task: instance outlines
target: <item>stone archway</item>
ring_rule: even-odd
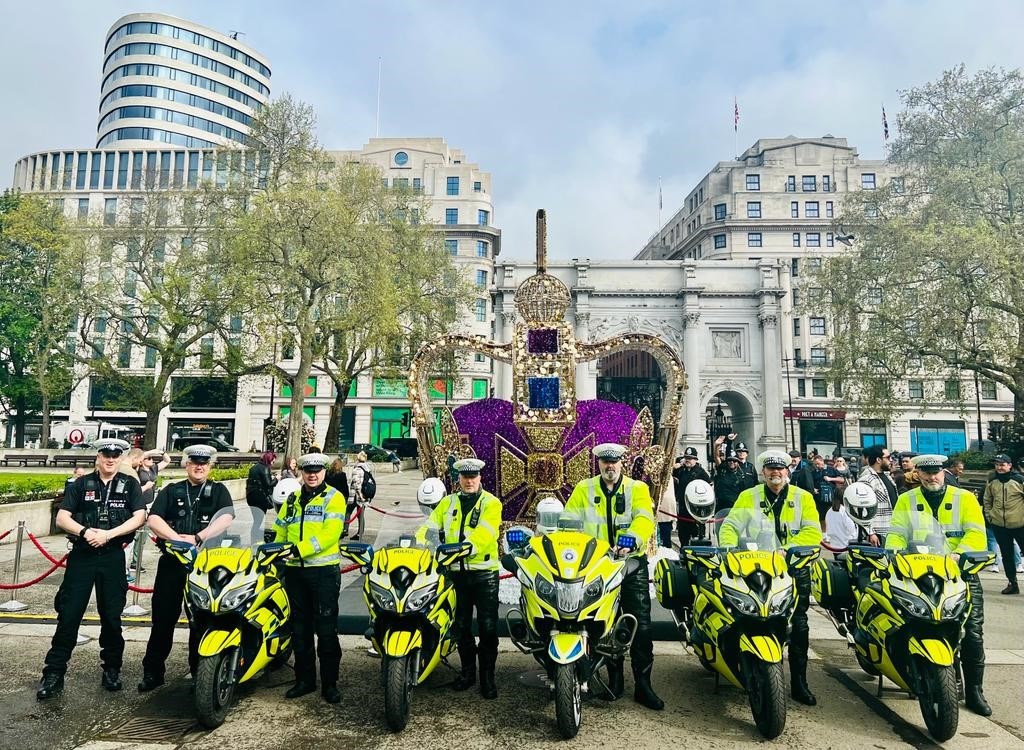
[[[627,404],[639,413],[645,406],[649,409],[656,425],[660,423],[663,406],[662,402],[665,385],[665,380],[656,359],[648,352],[638,350],[615,352],[598,360],[597,391],[597,398],[604,400]]]
[[[745,388],[736,384],[720,384],[709,389],[709,394],[704,401],[705,414],[713,417],[720,407],[724,417],[728,419],[732,429],[738,436],[738,440],[746,443],[752,457],[758,453],[758,445],[764,430],[762,411],[756,395]],[[714,435],[708,435],[710,456],[710,444],[714,439]]]

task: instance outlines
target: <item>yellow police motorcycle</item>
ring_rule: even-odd
[[[844,561],[820,561],[812,571],[812,593],[855,650],[860,667],[879,678],[878,689],[881,696],[883,676],[917,697],[926,727],[935,740],[942,742],[955,735],[959,721],[958,654],[963,628],[972,605],[964,574],[976,574],[995,559],[990,552],[967,552],[960,555],[959,564],[947,551],[947,534],[931,515],[921,512],[904,548],[893,550],[852,544]]]
[[[184,542],[165,542],[165,549],[190,570],[185,587],[185,610],[191,625],[201,633],[197,671],[194,677],[194,702],[199,721],[205,727],[216,728],[224,722],[237,686],[261,676],[267,668],[276,668],[285,664],[291,652],[290,603],[274,563],[292,553],[292,545],[283,543],[264,544],[250,548],[244,537],[225,535],[208,540],[199,548]]]
[[[715,674],[717,688],[719,676],[746,692],[756,727],[765,738],[772,739],[781,734],[785,727],[787,702],[783,665],[783,649],[797,601],[796,585],[789,571],[809,566],[819,555],[818,546],[798,546],[782,550],[772,520],[760,514],[742,529],[735,548],[684,546],[681,560],[661,559],[654,570],[655,590],[658,601],[671,612],[683,642],[691,646],[703,667]],[[720,529],[730,511],[717,513],[715,526]]]
[[[636,618],[630,614],[619,614],[620,589],[624,577],[643,563],[635,558],[617,559],[607,543],[582,532],[582,521],[561,518],[556,531],[538,535],[524,527],[513,527],[505,533],[505,543],[509,553],[502,557],[502,565],[517,578],[522,587],[519,607],[506,612],[506,621],[512,642],[523,653],[531,655],[545,668],[554,699],[557,728],[564,739],[575,737],[582,722],[582,694],[591,692],[592,682],[614,698],[597,673],[607,660],[622,658],[628,650],[636,631]],[[619,549],[627,550],[636,548],[636,538],[622,534],[616,539]]]
[[[456,635],[451,629],[456,607],[454,583],[445,575],[448,568],[473,553],[469,542],[435,545],[419,543],[413,536],[404,536],[376,550],[369,544],[350,542],[339,545],[340,554],[361,566],[365,575],[363,593],[370,615],[373,645],[381,656],[381,675],[385,696],[385,719],[388,727],[395,732],[404,729],[408,721],[412,688],[425,682],[439,664],[457,648]]]

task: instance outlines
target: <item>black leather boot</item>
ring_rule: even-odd
[[[806,677],[806,662],[795,662],[791,660],[791,695],[793,699],[799,703],[810,706],[816,705],[816,698],[809,688]]]
[[[476,685],[476,658],[475,654],[471,654],[463,648],[458,649],[461,666],[461,672],[459,677],[452,684],[452,688],[456,691],[462,692],[471,688]]]
[[[104,689],[108,691],[118,691],[122,689],[122,682],[120,678],[120,674],[118,669],[108,669],[103,670],[101,681],[101,684]]]
[[[481,694],[485,699],[492,700],[497,698],[497,691],[495,681],[495,675],[493,670],[489,669],[481,669],[480,676],[480,686]]]
[[[660,711],[664,708],[664,702],[654,691],[650,680],[651,668],[650,666],[643,670],[634,670],[634,681],[635,685],[634,696],[634,700],[647,708]]]
[[[984,664],[974,664],[969,666],[964,664],[963,669],[965,688],[965,706],[974,713],[986,717],[992,715],[992,710],[985,698],[982,687],[984,671]]]
[[[44,674],[42,678],[41,683],[36,695],[38,700],[46,700],[59,694],[64,689],[64,676],[56,674]]]
[[[338,704],[341,700],[341,694],[336,684],[324,684],[321,691],[323,699],[330,704]]]
[[[294,699],[306,695],[315,691],[316,687],[315,683],[307,682],[308,681],[298,680],[285,694],[285,699]]]
[[[624,668],[622,660],[613,660],[608,662],[608,687],[613,696],[612,700],[621,698],[624,693]]]

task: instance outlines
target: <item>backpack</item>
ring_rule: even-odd
[[[364,468],[361,489],[361,495],[366,500],[372,500],[375,496],[377,487],[373,472]]]

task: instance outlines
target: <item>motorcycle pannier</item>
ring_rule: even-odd
[[[824,608],[833,611],[852,608],[854,603],[852,589],[849,574],[843,564],[832,560],[818,559],[812,571],[812,593],[819,605]]]
[[[692,580],[685,565],[677,560],[662,559],[657,564],[655,570],[655,589],[657,598],[660,604],[667,609],[674,610],[691,606],[693,602]]]

